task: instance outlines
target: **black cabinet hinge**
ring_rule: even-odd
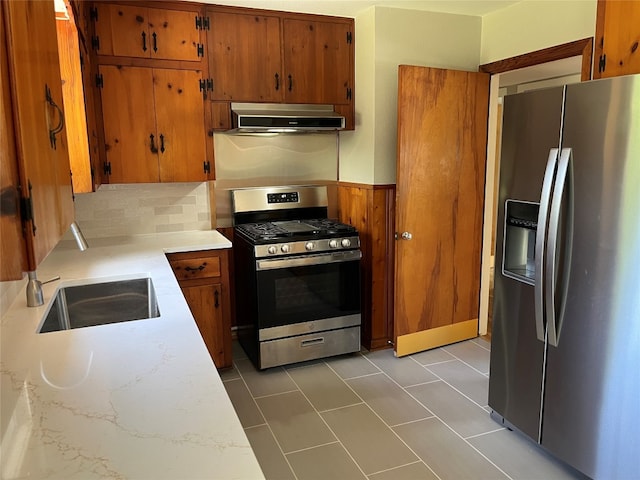
[[[204,44],[197,43],[197,56],[200,57],[204,57]]]
[[[102,74],[96,74],[96,78],[95,79],[96,83],[96,87],[101,88],[103,88],[104,85],[103,78]]]
[[[103,168],[104,174],[107,175],[111,175],[112,171],[110,162],[105,162]]]
[[[209,174],[211,173],[211,169],[210,162],[208,161],[204,161],[203,164],[203,169],[205,174]]]
[[[352,90],[351,88],[347,88],[346,91],[346,98],[349,100],[353,99],[352,98]]]
[[[210,28],[210,21],[209,17],[205,17],[197,16],[195,18],[195,25],[196,29],[201,30],[209,30]]]
[[[89,16],[90,20],[97,21],[98,19],[98,11],[97,7],[93,6],[95,7],[91,7],[89,11]]]
[[[213,85],[214,85],[213,81],[210,77],[209,79],[203,79],[199,80],[199,85],[200,91],[213,91]]]
[[[23,226],[23,231],[27,232],[26,231],[26,224],[31,221],[32,229],[32,234],[35,235],[37,230],[34,219],[33,207],[32,194],[32,185],[29,179],[28,184],[28,197],[20,197],[20,208],[21,218]]]
[[[199,89],[203,94],[203,98],[206,99],[207,97],[207,91],[213,91],[214,84],[212,79],[210,78],[208,79],[203,79],[199,80]]]
[[[604,54],[599,57],[599,64],[598,71],[603,73],[606,67],[606,54]]]
[[[100,43],[99,36],[93,36],[91,39],[91,45],[94,50],[99,50],[100,48]]]
[[[352,34],[349,30],[349,32],[347,32],[347,42],[348,44],[352,44],[352,39],[353,41]]]

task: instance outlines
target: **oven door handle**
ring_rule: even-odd
[[[354,261],[359,260],[362,255],[360,250],[349,250],[351,251],[336,252],[302,256],[257,260],[256,263],[256,270],[259,271],[308,266]]]

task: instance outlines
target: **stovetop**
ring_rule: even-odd
[[[236,232],[240,233],[255,243],[268,243],[274,241],[286,241],[329,238],[356,235],[357,231],[353,226],[335,221],[330,219],[321,218],[317,219],[294,220],[267,222],[241,224],[236,226]]]

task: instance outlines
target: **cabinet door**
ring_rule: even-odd
[[[53,1],[20,1],[16,2],[2,2],[3,14],[3,32],[6,36],[7,59],[15,135],[15,142],[23,196],[32,198],[33,220],[27,220],[25,234],[28,258],[28,269],[33,270],[54,247],[68,228],[74,217],[69,161],[62,111],[62,92],[56,35],[55,15]],[[50,131],[57,131],[53,138]]]
[[[159,182],[159,176],[157,150],[159,141],[156,129],[153,90],[153,78],[152,69],[136,67],[101,65],[99,69],[103,82],[101,93],[106,156],[111,172],[109,179],[110,183],[132,183]]]
[[[197,47],[200,40],[200,34],[195,25],[196,12],[193,12],[148,8],[149,26],[149,37],[150,41],[149,48],[150,57],[156,59],[179,60],[200,61],[197,51]]]
[[[158,153],[161,182],[173,182],[204,181],[208,179],[204,169],[204,162],[206,158],[206,134],[204,124],[204,99],[198,87],[202,72],[189,70],[153,69],[153,86],[158,137]]]
[[[285,83],[285,98],[287,102],[300,103],[349,104],[350,100],[349,89],[353,88],[352,81],[352,66],[353,44],[350,39],[353,34],[350,24],[291,19],[283,19]]]
[[[594,78],[603,78],[640,73],[640,8],[640,2],[636,0],[632,1],[624,0],[599,0],[596,27],[596,41],[594,69]],[[597,61],[604,58],[602,62]]]
[[[215,86],[211,95],[212,100],[250,101],[257,102],[278,102],[283,100],[283,84],[281,64],[280,31],[280,19],[274,16],[222,13],[208,12],[212,28],[207,33],[210,76],[213,80]]]
[[[230,307],[223,304],[223,287],[220,283],[195,286],[182,286],[183,293],[211,356],[217,368],[231,367],[230,336],[230,325],[226,325],[224,321],[224,309]],[[228,346],[225,346],[225,339],[228,339]]]
[[[81,49],[78,32],[72,20],[58,19],[56,23],[59,54],[65,112],[65,127],[67,134],[70,164],[71,164],[73,188],[75,193],[85,193],[93,191],[92,184],[87,127],[88,117],[85,110],[85,101],[83,88],[80,53]]]
[[[200,41],[200,33],[195,24],[196,12],[149,8],[133,5],[124,5],[96,3],[97,15],[95,22],[95,31],[99,44],[96,52],[100,55],[106,55],[175,60],[200,61],[197,51],[197,46]]]
[[[0,261],[1,274],[0,281],[19,280],[27,269],[27,261],[26,250],[22,234],[22,225],[20,213],[20,203],[19,178],[18,165],[15,161],[17,154],[15,139],[14,119],[12,109],[6,45],[3,37],[0,47],[0,139],[0,158],[2,158],[0,165],[0,230],[2,234]],[[4,11],[0,7],[0,13],[3,17],[1,21],[4,25]]]
[[[135,5],[119,5],[96,2],[95,6],[97,13],[95,20],[95,34],[100,44],[96,50],[99,55],[107,55],[141,57],[150,57],[151,40],[148,30],[148,8]]]

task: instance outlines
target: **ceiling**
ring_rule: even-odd
[[[355,17],[365,10],[373,6],[383,6],[419,10],[449,13],[476,16],[481,16],[509,6],[519,2],[511,0],[201,0],[205,3],[277,10],[349,17]]]

